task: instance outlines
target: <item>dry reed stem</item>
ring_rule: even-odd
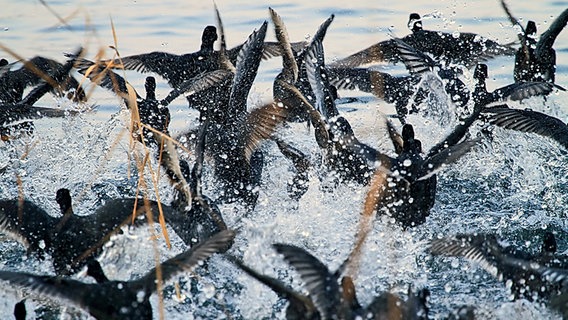
[[[376,213],[377,204],[385,195],[387,180],[387,170],[381,165],[375,172],[369,185],[369,190],[366,195],[363,209],[355,238],[355,245],[348,258],[345,274],[355,280],[359,269],[362,250],[368,235],[372,229],[373,224]]]

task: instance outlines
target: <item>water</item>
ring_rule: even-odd
[[[363,305],[384,289],[404,293],[409,283],[417,288],[428,286],[432,292],[433,317],[443,317],[451,310],[464,304],[477,305],[483,319],[510,319],[512,314],[525,319],[546,319],[556,317],[543,307],[525,301],[509,302],[505,288],[482,270],[464,261],[429,257],[424,251],[429,238],[463,232],[495,232],[517,244],[536,249],[538,240],[535,232],[548,226],[560,232],[559,248],[566,251],[566,219],[568,181],[565,172],[568,154],[549,140],[536,136],[495,129],[494,138],[440,174],[436,204],[426,223],[408,232],[390,228],[377,221],[365,247],[362,266],[355,286]],[[88,105],[96,105],[93,112],[63,119],[36,121],[36,137],[11,143],[0,142],[0,168],[7,168],[1,173],[0,198],[15,198],[18,193],[16,176],[20,177],[24,194],[54,215],[59,214],[54,199],[56,189],[66,187],[72,190],[77,213],[86,214],[105,197],[133,196],[138,175],[130,159],[137,153],[131,151],[125,130],[128,114],[114,95],[95,88]],[[214,24],[213,3],[184,1],[142,2],[83,1],[73,5],[61,0],[49,3],[61,17],[70,17],[67,22],[71,29],[59,26],[56,18],[38,2],[4,3],[0,21],[1,44],[26,58],[41,55],[63,61],[62,52],[71,52],[80,45],[88,49],[87,57],[93,58],[99,49],[114,45],[110,20],[112,16],[117,36],[117,48],[122,56],[152,51],[184,53],[198,50],[203,26]],[[348,9],[343,2],[317,0],[308,2],[270,1],[265,3],[218,1],[230,47],[239,44],[268,17],[267,6],[273,7],[285,21],[292,41],[306,40],[331,13],[337,14],[324,42],[328,62],[367,47],[391,34],[402,36],[408,33],[406,25],[408,14],[413,11],[432,17],[424,20],[425,28],[448,31],[472,31],[504,43],[515,41],[516,36],[497,1],[379,2],[350,0]],[[299,276],[282,262],[269,245],[276,242],[291,243],[305,247],[334,271],[350,253],[366,188],[359,186],[341,186],[330,191],[328,182],[317,181],[317,170],[310,171],[310,189],[298,204],[287,199],[285,182],[291,178],[291,164],[280,156],[273,145],[266,144],[267,160],[259,202],[253,215],[243,218],[240,208],[222,207],[228,225],[242,230],[233,249],[250,265],[266,274],[277,276],[299,289]],[[207,318],[283,318],[285,305],[270,290],[239,272],[221,257],[214,257],[207,273],[201,271],[198,283],[190,274],[180,281],[184,298],[180,303],[171,287],[166,291],[165,312],[168,319]],[[153,266],[153,246],[146,231],[137,231],[115,239],[105,250],[101,259],[110,279],[127,279],[143,274]],[[340,105],[340,111],[350,120],[360,140],[392,153],[392,147],[385,135],[381,113],[394,114],[393,107],[364,93],[340,92],[343,97],[358,96],[360,102]],[[511,3],[510,8],[517,17],[536,20],[539,29],[544,29],[568,4],[560,1],[540,1],[531,3]],[[52,270],[49,262],[22,258],[23,249],[12,242],[3,242],[1,268],[49,274]],[[272,80],[281,68],[281,59],[263,62],[249,99],[252,106],[270,100]],[[310,154],[314,163],[321,160],[312,133],[299,124],[278,133]],[[543,99],[534,98],[517,107],[529,107],[568,120],[565,92]],[[512,82],[512,57],[490,60],[488,86],[490,90]],[[171,106],[174,136],[196,126],[196,113],[188,110],[185,100],[179,97]],[[440,127],[435,119],[413,116],[410,121],[427,149],[448,129]],[[564,87],[568,82],[568,36],[563,32],[556,41],[558,68],[556,82]],[[0,313],[9,314],[18,298],[12,290],[1,290]],[[162,240],[157,243],[163,260],[181,251],[185,246],[173,235],[173,250],[167,250]],[[163,176],[158,186],[149,188],[158,190],[162,199],[171,200],[171,190]],[[127,71],[127,78],[142,94],[144,75]],[[39,104],[76,107],[47,95]],[[164,97],[170,89],[165,82],[158,81],[158,97]],[[210,179],[206,179],[205,194],[214,195]],[[157,318],[157,299],[155,294],[152,301]],[[106,58],[112,57],[113,51],[105,49]],[[38,304],[28,300],[29,310]],[[471,74],[465,76],[471,86]]]

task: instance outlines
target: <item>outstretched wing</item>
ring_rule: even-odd
[[[253,82],[256,76],[261,59],[263,43],[266,35],[267,26],[267,22],[265,21],[257,32],[256,29],[249,37],[243,47],[240,51],[237,60],[236,67],[236,71],[231,89],[229,104],[229,113],[231,116],[244,113],[246,110],[246,101]]]
[[[503,128],[510,129],[522,132],[534,133],[543,136],[551,138],[568,150],[568,128],[565,123],[558,119],[540,112],[535,111],[528,109],[523,110],[504,107],[497,107],[495,108],[487,108],[482,112],[488,116],[488,121],[493,124]]]
[[[199,243],[190,249],[162,263],[160,267],[163,281],[167,281],[176,275],[193,268],[199,263],[204,261],[215,253],[225,250],[232,242],[236,234],[233,230],[223,230],[201,243]],[[145,292],[154,292],[157,287],[157,271],[154,267],[144,277],[137,280],[133,283],[133,287],[137,287],[141,290],[145,290]]]
[[[282,55],[283,63],[282,74],[286,80],[292,83],[296,82],[298,78],[299,71],[290,42],[287,30],[285,25],[283,21],[279,15],[273,9],[269,7],[269,11],[274,25],[275,31],[276,36],[279,44]]]
[[[538,58],[543,52],[549,51],[548,50],[552,49],[554,43],[556,39],[560,32],[564,29],[568,22],[568,9],[565,9],[554,21],[546,31],[542,33],[536,47],[535,52]]]
[[[97,285],[95,284],[87,284],[75,280],[49,276],[42,276],[25,273],[5,271],[0,271],[0,280],[5,281],[14,286],[28,289],[44,297],[62,299],[86,310],[87,310],[90,302],[89,295]]]
[[[274,244],[273,246],[278,253],[282,254],[287,262],[297,270],[305,284],[308,291],[321,316],[322,319],[330,319],[332,315],[336,314],[335,310],[339,305],[341,295],[337,277],[329,272],[328,268],[315,257],[303,249],[292,245],[282,244]]]
[[[535,96],[548,95],[556,89],[563,91],[567,91],[562,87],[557,85],[550,82],[534,82],[517,82],[500,88],[496,90],[492,93],[493,98],[491,102],[493,102],[508,99],[515,101],[526,99]]]

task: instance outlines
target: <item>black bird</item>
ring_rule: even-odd
[[[398,118],[402,124],[406,123],[405,117],[408,113],[417,111],[417,106],[428,97],[429,90],[421,83],[425,74],[434,73],[439,78],[452,102],[461,107],[469,101],[470,91],[459,77],[461,72],[455,67],[441,65],[423,53],[418,51],[399,39],[392,39],[400,59],[405,65],[411,76],[393,76],[385,72],[364,68],[334,67],[329,68],[330,83],[334,85],[339,89],[356,90],[371,93],[388,103],[394,103]],[[410,109],[408,108],[409,102],[413,102]],[[425,83],[429,84],[433,81],[429,79]]]
[[[46,79],[53,77],[64,65],[54,60],[39,56],[36,56],[31,59],[24,62],[23,66],[17,70],[11,71],[7,62],[4,58],[5,64],[0,64],[1,67],[6,66],[0,74],[0,103],[5,104],[18,104],[23,98],[23,93],[26,88],[40,84]],[[58,76],[57,86],[49,89],[55,93],[60,94],[67,92],[70,98],[76,101],[85,101],[86,97],[84,92],[78,81],[72,75],[66,74],[62,76]]]
[[[388,292],[383,293],[377,297],[364,309],[357,300],[354,286],[351,277],[342,275],[349,260],[343,263],[338,270],[333,273],[318,259],[303,249],[292,245],[282,244],[274,244],[273,246],[300,275],[312,301],[319,314],[319,319],[353,319],[357,318],[366,319],[391,319],[393,315],[397,315],[402,319],[427,319],[429,309],[427,305],[429,294],[427,289],[421,290],[417,296],[409,292],[409,299],[405,302],[395,295]]]
[[[120,233],[122,226],[130,225],[139,226],[146,223],[146,219],[140,219],[145,214],[147,209],[157,215],[159,211],[158,202],[149,201],[147,206],[143,199],[117,199],[108,201],[102,206],[96,209],[91,215],[79,216],[73,213],[72,200],[68,189],[58,189],[56,195],[56,200],[59,205],[62,216],[49,231],[51,244],[48,250],[51,254],[55,271],[59,275],[71,274],[77,271],[91,259],[98,255],[102,250],[102,246],[109,240],[111,235]],[[170,207],[161,205],[165,216],[170,217],[174,215]],[[135,212],[136,219],[132,217]]]
[[[547,233],[543,238],[543,245],[540,253],[532,254],[510,247],[503,247],[495,235],[487,234],[478,234],[462,235],[432,240],[430,244],[430,252],[435,255],[454,256],[461,256],[477,263],[501,282],[511,284],[510,289],[515,299],[524,298],[531,300],[545,300],[560,293],[563,289],[551,275],[556,269],[568,269],[568,258],[555,253],[556,248],[554,244],[555,240],[552,233]]]
[[[483,115],[490,124],[507,129],[523,132],[532,133],[553,139],[565,149],[568,150],[568,127],[564,122],[559,119],[531,109],[515,109],[505,106],[487,108],[483,110]]]
[[[180,160],[180,165],[182,174],[182,178],[189,182],[191,193],[191,199],[186,199],[186,193],[178,192],[171,205],[183,214],[175,216],[172,225],[175,231],[184,241],[191,240],[185,243],[189,245],[195,242],[200,242],[208,238],[214,234],[227,229],[227,226],[223,219],[222,213],[217,205],[208,197],[202,193],[202,183],[201,183],[206,140],[206,135],[208,128],[209,120],[207,119],[202,124],[199,129],[195,150],[196,160],[192,170],[190,170],[189,166],[185,160]],[[173,181],[176,175],[171,172],[168,164],[167,171]],[[191,206],[189,213],[186,209]]]
[[[296,54],[292,48],[286,28],[285,24],[279,15],[272,8],[268,8],[274,25],[275,31],[282,54],[282,71],[276,76],[273,86],[273,96],[275,101],[283,104],[285,108],[290,109],[287,121],[292,121],[301,122],[309,120],[313,111],[309,108],[314,104],[313,92],[309,82],[306,70],[306,57],[309,46],[304,50]],[[334,19],[334,15],[332,15],[322,23],[312,38],[311,43],[318,42],[322,42],[330,25]],[[337,94],[333,98],[337,98]]]
[[[56,197],[62,214],[60,218],[52,217],[44,210],[29,200],[0,200],[0,230],[21,243],[26,247],[28,254],[33,254],[41,258],[50,254],[56,274],[63,275],[74,273],[80,269],[86,263],[88,259],[100,253],[104,244],[109,240],[110,236],[119,232],[121,226],[131,225],[139,226],[147,222],[140,217],[148,211],[158,215],[160,205],[168,223],[172,225],[185,221],[178,211],[168,206],[150,200],[146,205],[144,199],[116,199],[108,201],[102,206],[96,209],[91,215],[83,216],[78,216],[73,213],[70,192],[66,189],[58,189]],[[184,237],[185,233],[179,235],[188,245],[192,243],[190,237]],[[138,213],[133,220],[133,212]]]
[[[165,211],[166,222],[171,225],[176,232],[183,240],[188,245],[207,238],[212,234],[227,228],[220,212],[215,204],[201,193],[201,171],[205,146],[205,137],[210,119],[206,119],[201,127],[195,151],[198,156],[193,172],[189,172],[189,167],[185,161],[180,159],[172,143],[153,131],[143,130],[145,142],[154,147],[156,154],[160,154],[160,144],[164,144],[160,158],[162,164],[165,168],[172,184],[177,189],[177,197],[172,204],[172,208]],[[146,98],[143,99],[136,93],[139,116],[141,123],[149,125],[169,137],[168,127],[170,120],[170,115],[167,106],[173,99],[184,92],[188,95],[200,94],[202,89],[224,78],[227,74],[219,69],[186,81],[179,89],[173,89],[166,98],[158,101],[155,95],[155,81],[153,77],[146,77]],[[97,70],[89,74],[90,79],[97,82],[102,75],[99,85],[111,90],[117,90],[117,95],[124,98],[128,106],[133,104],[127,98],[129,83],[117,74],[109,70],[101,70],[99,65]],[[95,64],[83,58],[79,72],[84,73]]]
[[[536,37],[537,29],[535,21],[529,20],[525,28],[523,28],[519,21],[512,15],[505,2],[501,0],[501,3],[512,24],[520,27],[521,31],[518,35],[521,45],[515,56],[514,78],[516,82],[523,81],[542,81],[555,82],[556,60],[556,52],[553,47],[555,41],[557,37],[564,28],[568,22],[568,9],[564,10],[550,25],[547,31],[543,32],[537,42]]]
[[[164,135],[170,136],[167,129],[170,121],[170,115],[167,106],[177,97],[182,94],[186,96],[198,95],[203,91],[219,82],[224,81],[229,74],[226,70],[216,70],[202,74],[184,82],[176,89],[172,89],[168,95],[162,100],[157,100],[155,93],[155,79],[147,76],[145,85],[146,91],[146,98],[141,98],[133,87],[123,78],[111,70],[86,59],[81,59],[78,64],[78,71],[100,86],[112,91],[119,97],[123,99],[126,105],[131,111],[136,125],[143,124],[142,133],[144,141],[153,145],[159,152],[158,144],[164,143],[164,149],[161,159],[161,164],[174,173],[176,177],[170,176],[177,190],[186,194],[186,199],[191,199],[190,190],[186,180],[182,176],[179,165],[179,158],[172,142],[168,139],[164,139]],[[135,127],[133,132],[134,136],[141,132]],[[154,130],[147,129],[144,125],[151,126]]]
[[[323,63],[323,49],[320,42],[316,42],[309,49],[306,61],[309,79],[316,97],[317,110],[324,110],[319,118],[313,120],[315,128],[328,127],[327,136],[323,136],[316,129],[316,140],[325,153],[329,167],[343,177],[366,185],[375,171],[377,164],[388,172],[388,186],[384,186],[388,191],[378,204],[379,212],[385,210],[401,225],[406,228],[424,223],[435,201],[436,179],[435,173],[445,164],[453,162],[466,153],[477,142],[471,141],[458,144],[477,115],[472,115],[466,120],[464,125],[459,125],[441,143],[430,150],[426,157],[422,156],[422,146],[420,141],[414,137],[413,127],[408,124],[404,125],[402,135],[398,134],[392,125],[388,122],[389,134],[398,156],[394,158],[380,152],[359,141],[356,137],[348,121],[339,115],[333,100],[329,98],[329,87]]]
[[[221,185],[223,192],[218,200],[225,202],[243,201],[248,207],[254,207],[258,195],[263,163],[263,154],[258,148],[259,144],[270,137],[278,125],[286,119],[287,109],[279,106],[275,103],[270,103],[247,112],[247,98],[258,69],[261,58],[263,41],[266,35],[267,23],[265,22],[258,31],[254,31],[241,49],[231,85],[229,98],[224,108],[225,112],[219,118],[213,117],[207,131],[206,152],[210,153],[214,162],[214,173]]]
[[[135,70],[143,73],[152,72],[157,74],[166,79],[172,88],[178,88],[183,83],[201,74],[217,70],[222,67],[221,54],[224,48],[228,57],[233,64],[236,64],[238,56],[244,44],[229,50],[226,49],[223,30],[219,30],[214,26],[208,26],[204,28],[201,40],[201,46],[199,51],[180,55],[163,52],[154,52],[124,57],[108,61],[101,61],[101,64],[110,66],[113,68],[122,68],[128,70]],[[268,58],[279,54],[276,44],[266,44],[267,50],[265,57]],[[222,50],[218,51],[214,50],[214,44],[218,39],[218,30],[222,35]],[[216,8],[218,25],[223,28]]]
[[[27,119],[35,119],[43,117],[61,117],[74,112],[59,109],[38,107],[33,106],[40,98],[55,87],[59,86],[62,81],[67,77],[75,62],[76,58],[71,58],[62,66],[53,72],[43,83],[36,87],[22,99],[15,103],[8,103],[0,105],[0,127],[4,131],[6,126],[14,122]],[[75,57],[79,56],[83,49],[79,49],[73,56]]]
[[[152,308],[149,300],[152,293],[159,289],[158,271],[154,268],[141,278],[130,281],[110,281],[104,277],[97,277],[101,283],[92,284],[62,277],[42,276],[24,273],[5,271],[0,271],[0,279],[9,283],[14,286],[27,288],[41,295],[54,298],[58,298],[66,300],[72,304],[83,309],[96,319],[119,319],[123,320],[132,319],[152,319]],[[233,231],[227,230],[219,233],[204,242],[200,243],[188,250],[160,264],[161,278],[165,282],[179,274],[190,270],[200,262],[206,260],[210,256],[226,247],[228,243],[232,241],[235,235]]]
[[[473,33],[469,33],[461,32],[457,38],[451,33],[423,30],[421,16],[416,13],[411,13],[408,24],[412,31],[412,33],[400,39],[418,51],[431,54],[438,60],[442,60],[447,64],[453,64],[464,65],[468,67],[473,67],[479,62],[496,56],[507,55],[514,55],[515,49],[506,45],[502,45],[494,41]],[[345,67],[356,67],[364,64],[387,61],[395,63],[401,60],[396,47],[396,42],[392,39],[380,42],[370,47],[338,61],[333,64],[334,66]]]
[[[402,134],[398,134],[391,123],[387,123],[389,134],[398,155],[396,158],[389,157],[361,144],[353,144],[353,148],[366,156],[370,163],[380,162],[379,170],[387,170],[387,183],[383,187],[385,191],[385,196],[380,198],[377,205],[377,213],[386,214],[394,219],[397,224],[401,225],[404,229],[422,224],[430,213],[430,209],[434,206],[437,182],[437,172],[445,165],[456,161],[467,152],[476,144],[477,140],[464,141],[458,144],[465,133],[459,125],[444,140],[434,147],[424,156],[421,141],[415,138],[413,126],[409,124],[403,125]]]

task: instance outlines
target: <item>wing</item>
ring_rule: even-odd
[[[391,76],[385,73],[365,68],[338,68],[333,67],[328,68],[328,72],[330,84],[334,85],[337,89],[354,90],[359,90],[364,92],[371,93],[380,98],[385,98],[385,90],[386,92],[385,84]]]
[[[475,138],[474,140],[466,141],[446,148],[442,150],[436,154],[432,156],[427,158],[425,162],[422,165],[420,171],[420,177],[418,177],[418,180],[424,180],[429,178],[433,175],[442,170],[444,166],[452,163],[458,160],[464,155],[471,150],[471,148],[478,144],[480,140]]]
[[[336,67],[351,68],[360,66],[366,64],[381,62],[385,62],[393,60],[394,54],[388,52],[394,52],[396,46],[394,42],[388,40],[386,41],[380,42],[365,49],[349,56],[345,58],[339,60],[330,65]]]
[[[310,85],[315,95],[316,108],[326,120],[339,115],[339,113],[335,105],[334,99],[331,93],[329,80],[325,68],[324,54],[322,42],[319,40],[312,42],[306,53],[306,57],[305,61],[307,74]]]
[[[209,124],[209,119],[206,119],[200,126],[198,131],[197,140],[195,144],[195,153],[196,157],[195,162],[193,168],[191,172],[192,182],[191,180],[192,188],[192,195],[199,198],[202,197],[202,190],[201,183],[203,167],[204,156],[205,150],[206,136]]]
[[[89,302],[89,292],[91,292],[96,285],[83,283],[75,280],[58,277],[44,276],[40,276],[27,273],[4,271],[0,271],[0,280],[5,281],[14,286],[31,290],[44,297],[63,299],[73,304],[86,310],[88,309]]]
[[[49,233],[57,223],[55,219],[50,216],[42,209],[30,201],[24,200],[20,202],[19,200],[0,200],[0,232],[7,235],[21,243],[28,249],[33,251],[40,250],[39,245],[42,240],[49,238]]]
[[[501,0],[501,5],[508,17],[510,22],[515,26],[516,26],[520,27],[521,31],[518,35],[520,41],[524,48],[527,45],[524,41],[524,37],[526,33],[525,29],[519,21],[519,20],[514,17],[508,7],[504,0]],[[523,50],[526,51],[526,50],[527,49]]]
[[[535,53],[536,51],[537,56],[542,52],[552,49],[554,43],[556,39],[559,34],[565,27],[568,22],[568,9],[565,9],[554,21],[550,26],[545,32],[541,34],[540,38],[536,46]]]
[[[202,91],[213,87],[230,80],[233,74],[233,73],[227,70],[218,69],[220,70],[211,71],[201,74],[193,78],[182,83],[179,87],[174,89],[169,93],[167,97],[161,100],[160,103],[163,106],[167,106],[175,99],[182,94],[186,97],[193,95],[198,94]]]
[[[37,119],[45,117],[63,117],[67,116],[71,114],[77,114],[77,111],[58,109],[49,108],[45,107],[37,107],[29,105],[17,104],[19,105],[5,105],[0,107],[0,126],[12,123],[20,120],[33,119]]]
[[[229,102],[229,115],[241,114],[246,111],[246,101],[253,82],[256,76],[261,59],[263,43],[266,35],[267,26],[267,22],[265,21],[259,30],[252,33],[247,40],[240,51],[237,60],[236,69],[236,73],[233,80]]]
[[[206,260],[213,254],[226,249],[233,240],[236,234],[233,230],[223,230],[201,243],[199,243],[190,249],[162,263],[160,267],[163,281],[167,281],[176,275],[189,270],[196,266],[197,264]],[[152,268],[144,277],[133,282],[133,287],[142,289],[146,292],[155,292],[157,284],[156,282],[157,272],[156,268]]]
[[[452,238],[433,239],[430,243],[429,251],[434,255],[438,255],[462,257],[477,263],[496,278],[501,278],[502,274],[498,267],[499,256],[501,249],[494,235],[459,235]]]
[[[246,265],[238,259],[230,255],[225,255],[226,258],[250,276],[254,278],[265,285],[271,289],[280,297],[285,299],[289,301],[291,305],[302,305],[304,310],[308,310],[313,313],[316,311],[313,303],[310,298],[299,293],[290,288],[280,281],[265,275],[262,275]]]
[[[34,89],[25,97],[18,104],[25,105],[32,105],[36,103],[39,99],[53,88],[57,87],[68,75],[76,61],[76,57],[80,56],[83,52],[83,48],[79,48],[65,64],[57,69],[55,73],[51,77],[47,76],[47,78],[45,82]]]
[[[303,249],[292,245],[282,244],[274,244],[273,246],[278,253],[282,254],[288,263],[295,268],[300,275],[316,307],[320,313],[322,319],[329,319],[336,313],[335,310],[339,305],[340,291],[337,277],[329,272],[328,268],[316,258]]]
[[[215,15],[216,21],[216,25],[219,36],[220,41],[220,45],[221,51],[226,51],[227,49],[224,28],[220,14],[220,13],[216,4],[215,2],[214,5]]]
[[[326,148],[329,140],[329,134],[327,128],[327,124],[321,113],[317,111],[298,89],[294,86],[286,82],[277,79],[279,87],[283,88],[285,99],[277,102],[277,105],[292,110],[299,105],[308,109],[307,112],[311,122],[315,129],[316,141],[321,148]]]
[[[554,117],[535,111],[528,109],[522,110],[503,107],[496,107],[494,108],[488,108],[483,111],[488,117],[488,121],[492,124],[506,129],[510,129],[522,132],[534,133],[543,136],[551,138],[568,150],[568,128],[564,122]]]
[[[401,60],[410,74],[423,74],[421,73],[432,71],[437,64],[435,61],[428,56],[412,47],[402,40],[394,38],[393,40]]]
[[[285,80],[294,83],[298,78],[299,71],[290,42],[287,30],[285,25],[283,21],[279,15],[273,9],[269,7],[269,11],[274,25],[276,35],[280,48],[282,54],[283,64],[282,72],[281,73]]]
[[[308,170],[311,165],[310,161],[308,156],[301,151],[284,141],[283,140],[274,138],[274,139],[278,146],[280,151],[287,159],[291,160],[298,173],[304,173]]]
[[[172,54],[164,52],[153,52],[149,53],[129,56],[115,59],[110,61],[113,68],[121,68],[127,70],[132,70],[144,73],[153,72],[162,75],[168,73],[168,69],[172,67],[180,57],[180,55]],[[108,65],[108,61],[101,61],[106,63]]]
[[[269,139],[277,128],[277,126],[285,121],[289,113],[289,109],[280,106],[276,103],[270,103],[259,108],[257,108],[250,112],[246,120],[244,133],[245,141],[245,156],[248,162],[254,152],[263,141]]]
[[[333,13],[329,18],[324,21],[318,28],[318,29],[312,38],[312,43],[316,41],[324,42],[323,41],[323,40],[331,23],[332,23],[335,17]]]
[[[393,144],[395,151],[397,154],[401,154],[403,151],[403,140],[402,136],[398,133],[396,129],[392,123],[389,119],[385,117],[385,120],[390,138]]]
[[[124,99],[127,104],[128,92],[128,87],[131,87],[123,77],[114,72],[108,67],[102,64],[85,59],[78,59],[76,66],[78,72],[84,75],[96,84],[105,89],[109,90],[121,98]],[[136,91],[136,99],[140,99],[140,97]]]
[[[500,88],[496,90],[492,93],[493,98],[492,102],[507,99],[517,101],[529,98],[535,96],[548,95],[556,89],[563,91],[567,91],[562,87],[554,84],[550,82],[546,82],[517,82]]]

